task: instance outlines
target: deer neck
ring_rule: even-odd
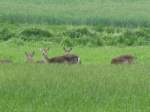
[[[47,64],[50,60],[47,55],[43,54],[43,56],[46,63],[47,61]]]

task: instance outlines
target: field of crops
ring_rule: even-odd
[[[109,25],[124,26],[150,26],[150,18],[149,14],[150,10],[149,3],[150,5],[150,1],[146,0],[0,0],[0,21],[4,21],[14,23],[38,23],[59,24],[99,24],[97,23]]]

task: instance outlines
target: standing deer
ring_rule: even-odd
[[[134,60],[134,56],[130,55],[121,55],[123,56],[116,57],[111,60],[111,64],[132,64]]]
[[[35,52],[34,51],[32,52],[25,52],[26,57],[26,61],[30,63],[37,63],[41,64],[45,62],[42,60],[34,61],[33,56],[34,58]]]
[[[72,64],[76,64],[80,63],[80,58],[79,57],[75,55],[67,54],[60,56],[58,56],[50,58],[48,56],[48,50],[50,49],[46,48],[45,49],[41,49],[41,51],[46,63],[65,63]]]

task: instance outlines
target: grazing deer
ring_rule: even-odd
[[[132,64],[134,60],[134,56],[130,55],[121,55],[123,56],[116,57],[111,60],[111,64]]]
[[[25,52],[26,57],[26,61],[30,63],[37,63],[41,64],[45,62],[42,60],[34,61],[33,59],[35,52],[34,51],[32,52]]]
[[[41,49],[41,51],[46,63],[63,63],[74,64],[78,64],[80,62],[80,58],[78,56],[69,54],[60,56],[58,56],[50,58],[48,56],[48,50],[50,49],[46,48],[45,49]]]

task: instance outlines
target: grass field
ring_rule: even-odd
[[[25,0],[27,1],[21,0],[0,0],[0,21],[6,22],[19,23],[17,22],[24,23],[39,23],[60,24],[105,24],[109,25],[126,26],[150,26],[150,17],[149,15],[150,9],[149,7],[150,1],[146,0],[91,0],[93,1],[87,0],[54,0]]]
[[[14,61],[14,64],[0,64],[0,110],[4,112],[47,112],[51,111],[58,112],[111,112],[149,112],[150,110],[150,69],[149,71],[150,63],[149,46],[129,47],[99,47],[95,48],[87,47],[75,47],[72,52],[79,55],[81,57],[82,65],[71,65],[73,66],[54,64],[55,65],[49,64],[31,64],[25,62],[25,51],[35,51],[35,60],[39,60],[43,58],[42,57],[39,48],[44,47],[50,47],[49,57],[63,54],[62,46],[57,46],[53,44],[44,44],[40,42],[27,42],[22,45],[18,46],[17,44],[5,42],[0,42],[0,59],[10,59]],[[131,54],[137,57],[135,64],[130,65],[111,65],[110,62],[112,57],[117,56],[123,54]]]
[[[73,66],[61,65],[37,65],[26,64],[22,65],[0,65],[0,98],[1,96],[0,105],[0,110],[4,112],[47,112],[51,111],[56,112],[102,112],[149,112],[150,110],[150,75],[149,71],[150,65],[148,64],[126,65],[122,66],[104,65],[99,64],[95,65],[94,64],[88,65],[78,65]]]
[[[150,9],[149,5],[150,1],[146,0],[0,0],[0,60],[10,59],[14,62],[11,64],[0,64],[0,112],[150,112],[150,51],[149,53],[150,45],[150,14],[149,16]],[[39,64],[26,62],[25,52],[35,51],[35,61],[44,59],[43,58],[39,49],[48,47],[50,48],[48,56],[52,57],[64,54],[63,47],[73,47],[72,53],[78,55],[81,59],[82,64],[75,65],[59,64]],[[124,54],[130,54],[136,57],[134,64],[116,65],[110,64],[112,58]]]
[[[72,53],[77,55],[81,57],[82,63],[83,64],[110,64],[112,58],[123,54],[129,54],[134,55],[137,59],[136,58],[136,63],[141,63],[139,64],[146,63],[150,63],[150,51],[149,53],[150,46],[146,46],[128,47],[115,47],[107,46],[105,47],[77,47],[73,48],[73,49]],[[24,45],[19,46],[13,43],[3,42],[1,42],[0,45],[0,59],[10,59],[14,61],[14,63],[24,63],[26,60],[25,56],[25,52],[28,52],[35,51],[35,60],[39,60],[43,59],[41,53],[39,49],[42,48],[48,47],[50,48],[49,53],[49,57],[51,57],[64,54],[63,48],[61,46],[47,43],[37,42],[28,42],[24,43]]]

